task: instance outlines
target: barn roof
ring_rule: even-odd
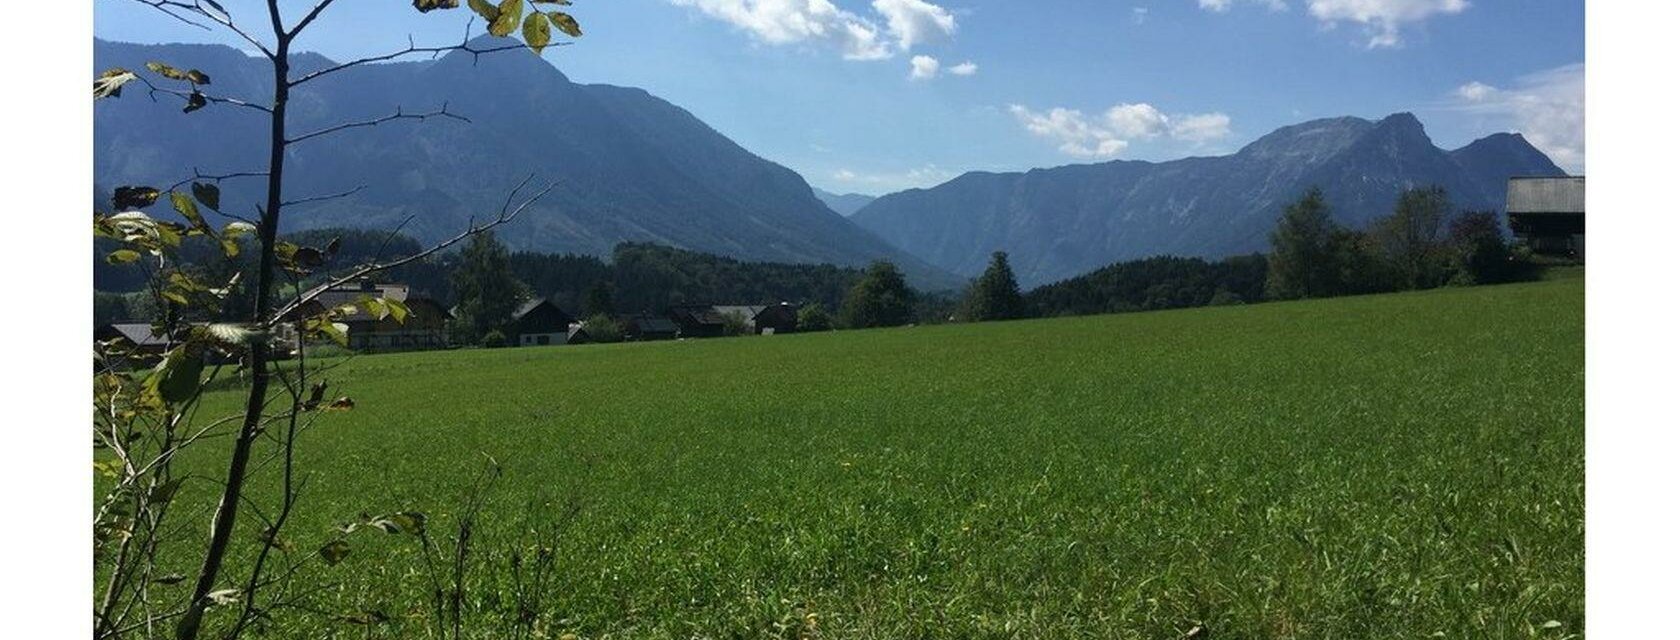
[[[168,337],[154,334],[152,325],[148,323],[118,323],[109,325],[99,333],[107,339],[118,337],[125,339],[137,347],[166,346],[171,342]]]
[[[676,324],[667,318],[648,316],[638,316],[631,319],[637,330],[642,332],[659,333],[675,333],[679,329]]]
[[[1507,205],[1507,214],[1584,214],[1585,196],[1584,177],[1571,177],[1543,178],[1513,178],[1508,182]]]
[[[766,307],[762,305],[719,305],[714,307],[715,311],[721,316],[728,316],[732,314],[737,314],[749,321],[755,319]]]
[[[551,304],[547,298],[536,298],[523,303],[513,312],[512,317],[515,320],[521,319],[532,311],[541,306]]]

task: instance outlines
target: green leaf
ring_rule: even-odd
[[[170,248],[179,247],[182,241],[182,233],[184,229],[178,224],[159,222],[153,225],[153,228],[159,241]]]
[[[256,226],[246,222],[234,222],[225,226],[221,235],[220,242],[225,256],[229,258],[237,257],[240,252],[239,239],[257,232]]]
[[[459,0],[413,0],[413,4],[416,9],[422,13],[426,13],[438,9],[451,9],[459,7]]]
[[[123,467],[123,463],[119,460],[114,459],[103,461],[95,460],[93,463],[94,470],[104,476],[111,478],[116,478]]]
[[[95,100],[110,97],[120,97],[122,88],[125,84],[139,78],[135,73],[119,68],[113,68],[105,72],[93,82],[93,96]]]
[[[167,404],[176,405],[191,399],[198,389],[205,363],[201,356],[188,354],[184,345],[170,351],[157,366],[146,382],[147,390],[156,398]]]
[[[330,566],[335,566],[341,562],[350,554],[351,548],[349,544],[343,540],[334,540],[321,547],[318,552],[321,558]]]
[[[468,0],[469,7],[489,24],[495,22],[500,14],[496,6],[492,4],[487,0]]]
[[[532,12],[523,22],[523,33],[527,46],[535,53],[540,56],[543,50],[551,40],[551,30],[549,21],[543,12]]]
[[[174,80],[188,80],[188,74],[169,65],[156,61],[146,63],[146,67],[153,72],[166,78]]]
[[[120,186],[115,190],[112,202],[114,207],[119,211],[123,211],[148,207],[155,203],[162,194],[158,189],[146,186]]]
[[[141,255],[139,252],[128,249],[121,249],[112,252],[106,256],[107,263],[114,265],[131,263],[140,259]]]
[[[184,482],[186,477],[173,479],[160,485],[154,486],[148,494],[148,499],[155,503],[169,502]]]
[[[561,11],[556,11],[548,14],[554,25],[563,32],[574,38],[582,36],[582,31],[577,21],[570,15]]]
[[[203,108],[208,104],[206,96],[195,89],[188,97],[187,102],[183,109],[183,113],[190,113]]]
[[[174,209],[179,213],[195,228],[203,229],[207,226],[193,198],[182,192],[171,192],[171,203]]]
[[[488,28],[489,33],[495,36],[502,37],[510,36],[521,23],[524,13],[524,0],[502,0],[498,7],[498,15]]]
[[[220,192],[219,188],[216,184],[194,182],[191,187],[193,196],[201,203],[213,210],[220,210],[219,204]]]
[[[384,302],[390,315],[397,323],[401,324],[405,323],[409,314],[409,310],[404,302],[389,298],[385,298]]]
[[[348,326],[342,323],[326,322],[318,322],[313,325],[316,330],[325,335],[341,346],[348,346],[348,338],[347,336]]]

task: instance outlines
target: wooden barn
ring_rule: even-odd
[[[668,317],[678,326],[680,336],[685,338],[702,337],[716,337],[726,335],[728,318],[732,316],[738,317],[744,322],[747,334],[768,335],[778,333],[790,333],[797,330],[797,307],[786,302],[773,305],[687,305],[672,308]]]
[[[523,303],[514,313],[504,332],[513,344],[519,346],[534,346],[570,344],[573,337],[572,326],[577,320],[547,298],[540,298]]]
[[[679,326],[669,318],[647,315],[639,315],[624,319],[623,323],[626,329],[626,336],[629,340],[638,341],[669,340],[678,338]]]
[[[1511,229],[1517,239],[1539,254],[1584,260],[1584,216],[1585,194],[1584,177],[1512,178],[1508,184],[1506,209]]]
[[[764,306],[753,316],[752,321],[754,332],[762,335],[790,333],[797,331],[798,327],[798,309],[792,304],[784,302],[777,304]]]
[[[725,332],[725,317],[712,305],[683,305],[670,308],[668,315],[670,320],[677,326],[679,338],[703,338],[724,336]]]

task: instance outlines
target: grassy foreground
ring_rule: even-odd
[[[504,467],[478,532],[478,582],[468,608],[488,621],[512,603],[509,560],[495,549],[550,546],[558,560],[540,626],[550,638],[571,632],[586,638],[789,637],[1208,638],[1557,638],[1580,633],[1584,616],[1584,281],[1569,278],[1521,285],[1131,315],[687,342],[363,356],[330,373],[336,392],[354,396],[358,409],[326,419],[304,442],[305,502],[288,535],[306,552],[332,537],[331,526],[365,511],[423,510],[442,533],[487,454]],[[406,537],[358,534],[348,561],[310,574],[331,586],[315,604],[324,611],[389,610],[395,621],[366,629],[315,617],[276,628],[277,636],[421,637],[426,586]],[[214,476],[220,461],[192,460],[195,475]],[[468,635],[501,638],[489,625]],[[212,404],[234,406],[232,392]]]

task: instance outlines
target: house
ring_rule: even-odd
[[[730,317],[738,317],[745,325],[745,333],[758,334],[790,333],[797,330],[797,308],[786,302],[774,305],[688,305],[671,308],[670,319],[678,326],[680,337],[716,337],[729,334],[728,323]]]
[[[573,326],[577,320],[546,297],[525,302],[515,311],[503,332],[516,346],[533,346],[571,344],[574,337]]]
[[[725,317],[712,305],[684,305],[671,307],[667,316],[677,326],[679,338],[698,338],[717,337],[725,335]]]
[[[357,284],[328,289],[300,308],[293,317],[310,317],[334,308],[354,306],[356,311],[337,319],[347,326],[347,347],[359,351],[389,351],[443,348],[447,346],[447,324],[451,317],[450,312],[437,301],[427,297],[410,295],[407,284],[383,284],[363,281]],[[401,323],[394,317],[376,318],[356,303],[365,298],[384,298],[403,303],[409,311]]]
[[[751,318],[754,332],[762,335],[791,333],[798,330],[798,309],[792,304],[784,302],[777,304],[765,306]]]
[[[639,315],[624,319],[622,324],[626,327],[626,338],[635,341],[672,340],[678,337],[679,331],[678,325],[669,318],[647,315]]]
[[[1584,260],[1584,213],[1585,195],[1584,176],[1545,178],[1511,178],[1508,183],[1506,210],[1511,229],[1517,238],[1538,254],[1560,256]]]

